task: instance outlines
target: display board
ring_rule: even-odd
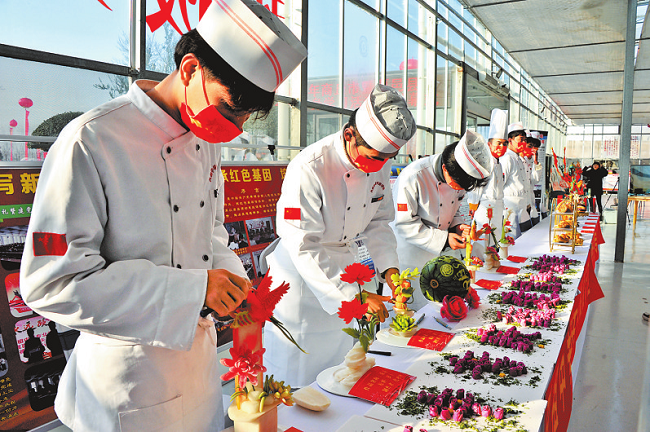
[[[0,280],[3,295],[0,295],[0,430],[21,430],[30,429],[56,419],[53,406],[60,376],[66,364],[64,353],[65,342],[60,337],[56,323],[38,315],[25,305],[20,294],[19,279],[20,260],[22,253],[34,195],[40,172],[40,165],[0,168]]]

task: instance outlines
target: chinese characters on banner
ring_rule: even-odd
[[[225,227],[229,236],[228,242],[230,249],[234,250],[242,261],[250,279],[256,286],[263,276],[259,258],[263,250],[273,241],[277,238],[275,230],[275,220],[276,204],[280,195],[282,182],[286,171],[286,165],[260,165],[258,166],[222,166],[222,174],[224,178],[225,192]]]
[[[40,174],[40,168],[34,167],[0,168],[0,280],[4,285],[0,299],[0,430],[19,430],[30,429],[56,419],[53,406],[60,376],[66,363],[56,324],[34,313],[25,303],[20,295],[19,268],[34,195]]]

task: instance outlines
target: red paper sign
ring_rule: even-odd
[[[501,281],[489,280],[481,279],[477,281],[474,283],[482,288],[489,290],[495,290],[501,287],[502,282]]]
[[[415,376],[377,366],[374,366],[363,375],[352,388],[349,392],[350,395],[366,400],[386,406],[389,406],[406,387],[415,380]]]
[[[519,268],[507,266],[500,266],[496,271],[497,273],[508,274],[516,274],[519,272]]]
[[[440,351],[444,349],[447,344],[451,341],[455,335],[454,333],[443,332],[429,329],[422,328],[408,340],[407,346],[411,346]]]
[[[302,431],[294,427],[290,427],[288,430],[287,428],[285,432],[302,432]]]
[[[509,261],[517,263],[522,263],[526,261],[528,259],[525,257],[517,256],[513,255],[509,255],[507,258]]]

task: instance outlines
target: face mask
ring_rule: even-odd
[[[387,160],[370,159],[360,155],[358,155],[353,161],[357,168],[366,173],[372,173],[380,171],[383,167],[387,161]]]
[[[233,123],[224,117],[218,110],[216,106],[209,103],[205,87],[205,83],[200,69],[204,95],[208,106],[195,115],[191,109],[187,104],[187,87],[185,87],[185,103],[181,104],[180,111],[181,117],[183,122],[197,137],[210,143],[218,143],[229,142],[242,133],[242,130]]]

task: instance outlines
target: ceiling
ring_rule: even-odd
[[[627,0],[462,0],[474,15],[487,27],[506,50],[575,124],[620,124],[622,111],[627,4]],[[650,124],[650,30],[644,26],[640,40],[634,75],[633,124]]]

